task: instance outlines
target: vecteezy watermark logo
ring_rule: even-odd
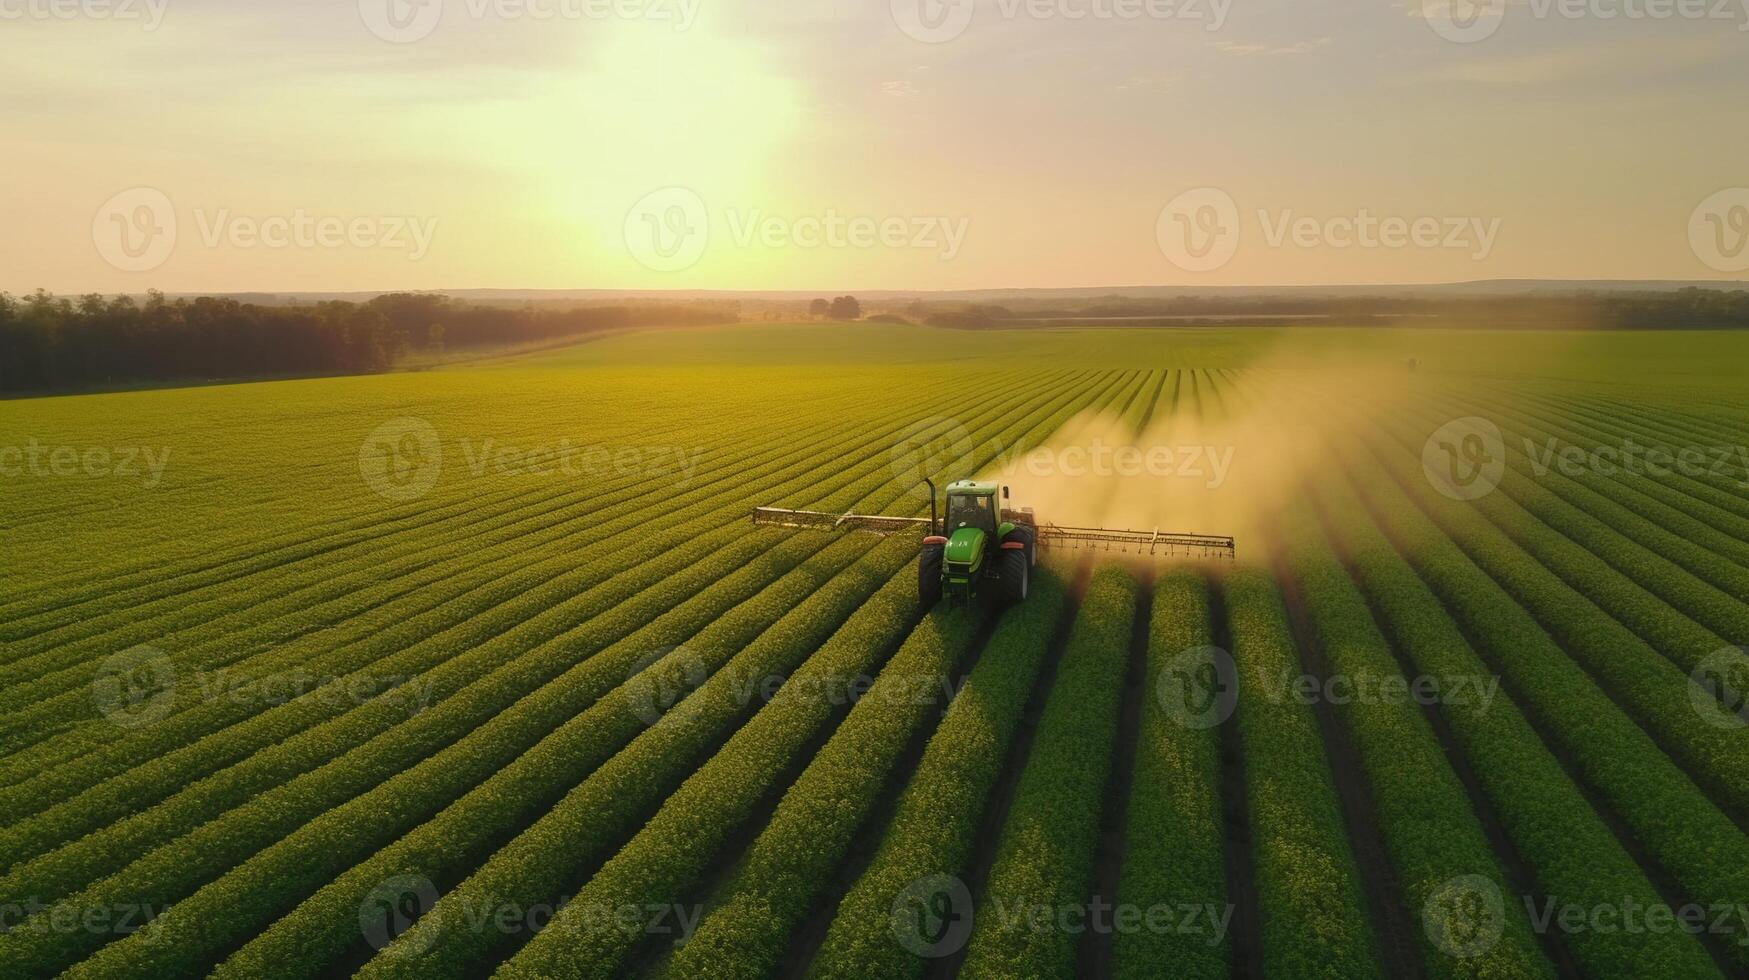
[[[93,701],[99,713],[112,723],[122,728],[137,729],[152,725],[166,717],[173,707],[177,678],[175,666],[164,651],[148,645],[140,645],[113,655],[101,664],[92,683]]]
[[[996,0],[991,6],[1006,22],[1024,18],[1039,21],[1094,22],[1134,22],[1143,20],[1203,22],[1207,31],[1217,31],[1225,24],[1233,0]],[[966,32],[974,18],[976,0],[891,0],[892,18],[904,34],[920,42],[938,44],[955,40]]]
[[[1525,455],[1534,475],[1541,479],[1553,472],[1575,479],[1595,475],[1611,478],[1624,477],[1667,479],[1676,474],[1691,478],[1711,477],[1720,480],[1733,480],[1740,489],[1749,489],[1749,480],[1734,476],[1734,466],[1749,474],[1749,445],[1643,445],[1630,436],[1615,444],[1587,445],[1564,444],[1554,437],[1546,438],[1540,446],[1533,438],[1523,439]]]
[[[236,249],[350,249],[406,252],[413,262],[425,258],[435,237],[439,219],[400,215],[363,215],[348,217],[312,214],[300,208],[288,214],[260,216],[238,214],[227,208],[195,208],[193,214],[201,245],[209,249],[228,247]],[[136,273],[153,271],[166,263],[178,247],[179,214],[168,196],[155,188],[141,187],[118,193],[99,208],[92,225],[92,239],[101,257],[120,271]]]
[[[674,186],[654,191],[635,204],[627,214],[624,225],[624,242],[637,262],[655,272],[681,272],[696,264],[702,257],[710,239],[710,215],[703,198],[690,188]]]
[[[1236,663],[1228,652],[1216,647],[1208,646],[1191,649],[1180,654],[1167,664],[1157,678],[1155,694],[1166,717],[1184,728],[1202,730],[1218,726],[1231,717],[1237,706],[1239,686]]]
[[[696,716],[704,707],[701,698],[690,697],[709,680],[709,672],[703,661],[684,646],[669,646],[650,652],[633,664],[624,688],[625,704],[648,727],[677,724]]]
[[[1504,894],[1496,883],[1483,875],[1466,875],[1450,879],[1432,893],[1423,907],[1423,922],[1426,934],[1434,946],[1449,956],[1459,959],[1471,959],[1487,952],[1497,944],[1503,934],[1506,922]]]
[[[1707,724],[1723,729],[1740,729],[1749,726],[1743,715],[1749,708],[1749,648],[1733,647],[1720,650],[1703,659],[1690,675],[1689,694],[1693,708]]]
[[[116,194],[99,208],[93,220],[92,239],[101,257],[118,270],[131,273],[150,272],[160,267],[174,254],[177,238],[177,216],[172,202],[162,191],[148,187],[138,187]]]
[[[1484,40],[1496,33],[1504,22],[1507,0],[1422,0],[1421,11],[1423,19],[1434,32],[1444,39],[1457,43],[1472,43]]]
[[[1718,272],[1733,273],[1749,270],[1749,188],[1738,187],[1719,191],[1700,203],[1692,213],[1688,228],[1689,241],[1694,254],[1705,264]]]
[[[408,932],[418,920],[437,903],[438,895],[435,885],[423,876],[407,874],[387,878],[370,891],[361,902],[359,908],[359,922],[362,934],[372,948],[382,952],[387,946],[391,955],[416,955],[428,951],[436,934],[428,931],[423,941],[414,944],[391,947],[395,940]]]
[[[1504,439],[1499,428],[1489,420],[1477,417],[1466,417],[1449,422],[1434,432],[1425,443],[1422,456],[1424,471],[1430,483],[1442,494],[1455,500],[1472,501],[1484,497],[1497,488],[1505,473],[1506,459]]]
[[[1105,478],[1113,477],[1198,480],[1210,490],[1223,487],[1236,457],[1236,446],[1189,446],[1112,444],[1097,436],[1084,445],[1035,448],[1018,457],[1008,452],[1001,454],[1000,468],[1003,475],[1011,478],[1022,475],[1038,478],[1063,476],[1075,479],[1086,477]]]
[[[502,21],[530,20],[544,23],[558,21],[565,22],[629,20],[672,24],[676,31],[688,31],[696,19],[702,0],[463,0],[458,4],[448,0],[460,14],[476,22],[491,19]],[[397,44],[413,43],[431,36],[443,22],[446,0],[359,0],[360,14],[367,28],[380,39]]]
[[[974,904],[967,885],[955,876],[937,873],[914,881],[896,896],[891,912],[891,929],[896,942],[914,955],[928,959],[936,959],[953,955],[961,950],[970,938],[974,923]]]
[[[668,273],[688,269],[701,259],[717,230],[727,230],[726,243],[736,248],[865,250],[877,248],[934,251],[943,262],[956,258],[967,237],[969,217],[847,214],[831,207],[817,214],[786,215],[769,213],[759,208],[727,208],[715,216],[700,195],[688,188],[670,187],[646,195],[627,214],[623,231],[626,248],[638,262],[653,271]]]
[[[897,483],[918,500],[927,499],[929,492],[923,481],[968,458],[973,451],[974,445],[969,431],[956,419],[933,415],[916,423],[906,429],[889,453],[889,465]]]
[[[964,34],[971,24],[975,13],[975,0],[891,0],[891,11],[895,24],[908,36],[923,43],[938,44],[954,40]]]
[[[146,32],[155,31],[161,25],[170,0],[0,0],[0,21],[39,20],[89,20],[114,22],[139,21]]]
[[[213,211],[199,207],[194,213],[203,246],[212,250],[224,246],[237,249],[341,249],[397,251],[406,253],[411,261],[421,261],[428,253],[439,225],[439,219],[400,215],[363,215],[347,218],[334,215],[314,215],[301,208],[285,215],[253,216],[236,214],[224,207]]]
[[[438,28],[443,16],[443,0],[359,0],[360,15],[368,29],[380,39],[397,44],[413,43],[427,38]]]
[[[360,474],[368,488],[381,497],[392,502],[409,502],[424,497],[436,484],[442,471],[442,446],[436,430],[426,420],[414,418],[398,418],[380,425],[369,434],[361,445],[358,458]]]
[[[1240,214],[1234,199],[1224,191],[1210,186],[1184,191],[1165,206],[1158,218],[1156,232],[1159,247],[1172,263],[1185,271],[1198,273],[1213,271],[1226,265],[1236,254],[1240,239]]]
[[[143,487],[150,489],[161,486],[170,458],[171,448],[86,446],[46,445],[33,437],[23,445],[0,445],[0,478],[90,477],[140,480]]]

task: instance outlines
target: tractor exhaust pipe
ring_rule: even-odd
[[[938,522],[936,494],[936,486],[930,478],[924,477],[924,482],[928,486],[931,510],[930,527],[930,535],[936,535],[940,533]]]

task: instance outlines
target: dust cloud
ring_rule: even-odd
[[[1242,557],[1259,558],[1265,550],[1264,531],[1289,501],[1303,492],[1309,467],[1340,464],[1333,443],[1354,432],[1355,419],[1380,418],[1408,402],[1420,378],[1401,361],[1344,367],[1259,363],[1237,371],[1186,369],[1170,372],[1147,424],[1106,411],[1082,413],[1036,448],[1004,454],[983,476],[1001,480],[1012,489],[1011,508],[1032,507],[1039,522],[1066,526],[1233,536]]]

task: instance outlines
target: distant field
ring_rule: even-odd
[[[1749,335],[1250,328],[949,330],[845,324],[633,332],[572,348],[421,372],[0,402],[0,976],[846,976],[1715,977],[1749,972],[1749,656]],[[1054,551],[1024,606],[918,609],[915,538],[753,529],[754,505],[925,516],[921,478],[1000,477],[1050,521],[1234,534],[1236,564]]]

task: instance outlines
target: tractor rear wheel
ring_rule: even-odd
[[[1005,549],[1000,552],[1001,556],[998,571],[999,596],[1005,605],[1018,605],[1026,599],[1029,591],[1031,569],[1027,551],[1023,549]]]
[[[1019,542],[1025,545],[1025,553],[1027,557],[1027,565],[1036,566],[1036,548],[1034,532],[1030,529],[1025,527],[1016,527],[1005,537],[1004,542]]]
[[[942,570],[944,551],[944,545],[927,543],[922,546],[918,569],[918,588],[920,607],[925,611],[932,608],[940,601],[942,594]]]

